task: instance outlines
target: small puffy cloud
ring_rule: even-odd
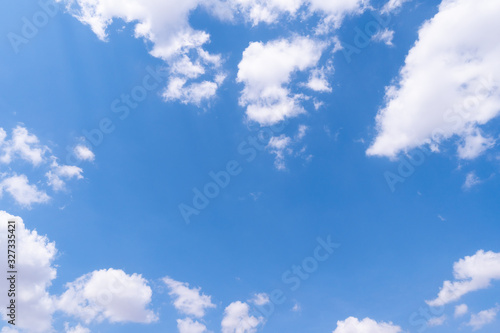
[[[0,163],[10,164],[13,160],[18,158],[29,162],[35,166],[40,165],[44,160],[45,152],[49,149],[45,146],[40,145],[39,140],[36,136],[28,132],[26,128],[18,126],[12,130],[12,136],[10,140],[5,140],[7,136],[6,132],[0,127]]]
[[[288,87],[291,79],[291,74],[297,71],[303,71],[316,65],[326,45],[313,39],[305,37],[295,37],[290,40],[284,39],[275,40],[267,43],[255,42],[251,43],[243,53],[242,59],[238,66],[237,81],[245,85],[240,98],[240,105],[247,107],[246,112],[248,119],[257,122],[262,125],[271,125],[279,122],[287,118],[294,117],[305,112],[300,103],[303,96],[296,94],[292,94]]]
[[[58,309],[68,314],[79,318],[87,323],[94,321],[100,322],[107,319],[110,322],[126,322],[149,323],[156,321],[157,317],[152,311],[147,308],[151,301],[152,291],[147,282],[141,275],[137,274],[128,275],[123,270],[110,269],[91,272],[66,285],[66,291],[62,294],[58,300]]]
[[[454,317],[457,318],[458,318],[464,315],[468,312],[468,306],[465,304],[461,304],[456,306],[455,305]]]
[[[54,242],[50,242],[46,236],[39,235],[36,230],[28,230],[20,217],[12,216],[4,211],[0,211],[0,244],[6,249],[7,231],[8,221],[16,221],[16,237],[18,244],[23,244],[17,248],[18,256],[16,261],[18,274],[17,279],[18,286],[17,305],[17,317],[16,324],[17,328],[33,333],[41,333],[50,332],[52,328],[52,315],[56,308],[52,296],[47,292],[56,276],[56,268],[53,263],[57,252]],[[6,293],[1,293],[0,298],[0,311],[2,319],[6,320],[6,305],[9,301]],[[1,290],[7,290],[7,278],[1,278],[0,283]],[[2,260],[0,266],[3,272],[7,272],[7,261]],[[1,333],[9,333],[12,331],[6,330]]]
[[[168,101],[173,100],[178,100],[184,104],[194,104],[198,106],[203,102],[215,96],[218,88],[224,80],[223,74],[216,77],[214,82],[210,81],[205,81],[191,84],[186,86],[187,79],[175,77],[170,80],[162,96]]]
[[[453,138],[457,138],[459,146],[458,150],[460,158],[473,159],[494,144],[493,140],[479,133],[479,128],[498,116],[500,111],[500,34],[490,32],[500,30],[500,21],[496,15],[500,10],[500,2],[492,2],[488,0],[445,0],[440,4],[438,13],[420,28],[418,40],[408,54],[396,83],[386,88],[385,105],[379,112],[376,118],[378,135],[367,151],[367,155],[394,157],[398,154],[423,145],[430,145],[437,148],[443,141]]]
[[[189,284],[174,280],[169,277],[164,277],[163,281],[169,289],[169,295],[174,298],[174,305],[177,310],[184,314],[193,316],[199,318],[204,317],[206,309],[217,307],[211,302],[211,297],[201,293],[201,288],[189,288]]]
[[[259,317],[250,316],[249,311],[250,309],[248,304],[240,301],[236,301],[227,306],[224,312],[224,316],[221,325],[222,329],[222,333],[254,333],[257,331],[257,327],[263,323],[265,318]]]
[[[65,180],[69,180],[74,178],[78,179],[82,179],[84,177],[82,176],[83,170],[77,166],[63,165],[59,165],[55,159],[51,166],[51,170],[46,173],[47,182],[49,186],[50,186],[56,191],[60,191],[65,189]]]
[[[473,187],[481,183],[481,181],[474,171],[467,173],[465,181],[462,187],[463,187],[464,190],[468,190]]]
[[[74,152],[75,156],[80,160],[87,161],[94,161],[95,157],[94,153],[86,146],[84,145],[77,145],[76,147],[75,145]]]
[[[178,319],[177,321],[177,325],[179,332],[180,333],[202,333],[207,332],[206,326],[203,324],[193,320],[191,318],[188,318],[184,319]]]
[[[386,28],[386,29],[378,31],[377,33],[373,35],[371,39],[375,42],[382,42],[389,46],[391,46],[393,45],[392,41],[394,36],[394,31]]]
[[[443,315],[439,317],[433,317],[428,320],[427,325],[429,327],[433,327],[440,326],[444,324],[447,318],[446,315]]]
[[[0,195],[4,191],[10,194],[15,201],[20,205],[26,208],[31,208],[31,205],[37,203],[45,203],[49,201],[50,197],[43,191],[38,189],[36,185],[30,184],[27,175],[15,175],[3,179],[0,183]]]
[[[82,326],[79,324],[73,327],[70,327],[68,323],[65,323],[65,333],[90,333],[90,329],[87,328]]]
[[[486,325],[491,323],[494,322],[499,311],[499,307],[496,307],[491,309],[482,311],[476,314],[472,314],[470,321],[466,325],[471,326],[473,331],[474,331],[478,330],[482,328]]]
[[[326,72],[328,71],[323,68],[319,69],[316,69],[312,70],[312,72],[309,78],[309,80],[306,84],[306,86],[312,90],[319,92],[331,92],[332,90],[326,78]]]
[[[391,323],[377,322],[369,318],[366,318],[360,321],[358,318],[350,317],[345,320],[337,322],[337,328],[332,333],[399,333],[403,330],[398,326],[396,326]]]
[[[482,250],[471,256],[467,256],[454,263],[454,275],[456,282],[445,281],[435,300],[425,301],[431,306],[441,306],[458,300],[465,294],[490,287],[492,281],[500,279],[500,253],[496,253],[491,251],[485,252]]]
[[[381,11],[381,13],[385,14],[389,14],[401,8],[404,3],[410,1],[408,0],[389,0],[383,7]]]
[[[259,294],[255,294],[253,299],[250,301],[254,304],[260,306],[264,305],[269,303],[270,301],[269,295],[265,293],[257,293]]]

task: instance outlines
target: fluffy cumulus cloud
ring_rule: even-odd
[[[17,247],[18,256],[16,270],[21,273],[17,275],[17,316],[16,327],[31,333],[43,333],[51,331],[52,323],[52,315],[55,310],[54,298],[49,294],[48,289],[56,277],[56,269],[53,263],[57,252],[54,243],[49,241],[47,237],[40,235],[34,230],[27,229],[22,219],[11,215],[4,211],[0,211],[0,244],[2,249],[6,249],[8,221],[16,221],[16,233],[17,244],[23,244]],[[3,320],[9,319],[6,315],[7,293],[3,293],[0,297],[1,305],[0,310]],[[0,282],[1,290],[8,290],[7,285],[8,281],[4,278]],[[2,260],[1,265],[3,272],[7,271],[7,262]]]
[[[292,93],[288,87],[290,83],[292,73],[305,70],[316,66],[327,44],[307,37],[295,37],[291,39],[278,39],[267,43],[255,42],[251,43],[243,53],[242,59],[238,66],[237,81],[245,85],[240,99],[240,104],[246,107],[246,113],[249,120],[257,122],[262,125],[271,125],[290,117],[294,117],[305,112],[300,102],[305,96]],[[319,84],[313,85],[322,89]]]
[[[269,295],[265,293],[256,293],[251,301],[251,302],[256,305],[261,306],[269,303],[270,301]]]
[[[18,158],[26,161],[36,166],[43,162],[45,153],[49,149],[45,146],[40,145],[39,140],[36,136],[28,132],[26,128],[18,126],[12,130],[12,135],[10,140],[6,140],[7,134],[3,128],[0,128],[0,163],[10,164],[14,159]]]
[[[0,197],[4,191],[10,194],[13,199],[20,205],[26,208],[30,208],[32,204],[37,203],[44,203],[49,201],[50,197],[43,191],[38,189],[36,185],[30,184],[27,176],[14,174],[14,175],[4,178],[0,183]]]
[[[59,165],[55,159],[51,166],[51,170],[46,173],[47,181],[48,185],[49,185],[56,191],[64,190],[66,185],[64,180],[74,179],[72,178],[79,179],[83,179],[83,174],[82,176],[83,171],[80,167],[68,165]]]
[[[467,256],[454,264],[454,272],[455,282],[445,281],[436,299],[426,302],[431,306],[441,306],[455,301],[459,299],[464,295],[470,292],[490,287],[492,281],[500,279],[500,253],[488,252],[481,250],[471,256]]]
[[[137,274],[129,275],[120,270],[111,269],[95,271],[85,275],[73,282],[66,285],[66,290],[61,296],[51,295],[48,290],[57,274],[57,270],[54,262],[57,252],[54,242],[50,242],[46,236],[39,235],[36,230],[27,229],[22,219],[0,210],[0,247],[7,249],[8,221],[16,221],[15,235],[16,235],[18,257],[16,262],[18,294],[16,296],[17,305],[16,328],[25,333],[44,333],[53,331],[52,323],[54,313],[61,312],[86,322],[107,320],[111,322],[132,322],[149,323],[157,320],[157,315],[147,308],[151,303],[152,291],[146,280]],[[0,313],[4,321],[8,320],[6,310],[9,300],[6,293],[0,296]],[[66,323],[65,328],[66,333],[89,333],[88,329],[79,324],[71,327]],[[0,287],[8,291],[7,279],[0,279]],[[4,271],[8,270],[6,261],[2,261],[0,266]],[[10,333],[9,329],[3,329],[1,333]]]
[[[177,321],[177,325],[179,332],[180,333],[202,333],[207,332],[206,326],[203,324],[199,322],[195,321],[190,318],[185,318],[187,319],[178,319]]]
[[[95,155],[90,149],[90,148],[84,145],[78,145],[74,147],[74,153],[76,157],[80,160],[87,161],[94,161],[95,157]]]
[[[264,322],[264,318],[260,317],[251,316],[249,313],[250,308],[248,304],[240,301],[236,301],[227,306],[224,312],[224,317],[221,323],[222,333],[255,333],[260,325]]]
[[[398,326],[393,325],[392,323],[381,322],[377,322],[369,318],[366,318],[360,321],[358,318],[350,317],[345,320],[337,322],[337,328],[332,333],[399,333],[403,330]]]
[[[491,323],[494,322],[499,311],[499,306],[488,310],[484,310],[476,314],[472,314],[470,321],[466,325],[471,326],[473,331],[476,331],[482,328],[486,325]]]
[[[148,309],[152,295],[152,291],[147,282],[141,275],[137,274],[128,275],[123,270],[109,269],[95,271],[85,275],[66,285],[66,291],[62,294],[58,300],[58,308],[66,313],[79,318],[87,323],[94,321],[100,322],[104,320],[109,320],[109,322],[129,322],[148,323],[156,321],[157,317],[154,312]]]
[[[206,295],[201,293],[201,288],[190,288],[189,284],[171,279],[170,277],[164,277],[163,281],[169,289],[169,295],[174,298],[174,306],[181,313],[199,318],[203,317],[207,309],[216,307],[211,301],[211,296]]]
[[[367,151],[368,155],[393,157],[399,153],[428,143],[434,150],[438,150],[440,143],[451,138],[457,138],[459,157],[468,159],[475,158],[495,143],[489,135],[483,133],[481,126],[498,116],[500,109],[500,35],[491,32],[500,30],[500,22],[496,14],[500,11],[500,2],[485,0],[443,0],[439,7],[439,12],[420,29],[418,40],[407,56],[397,84],[386,88],[386,105],[379,112],[376,118],[378,133],[374,141]],[[392,1],[396,5],[401,1]]]

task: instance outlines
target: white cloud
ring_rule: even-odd
[[[95,157],[94,153],[86,146],[84,145],[78,145],[74,148],[74,152],[76,156],[79,160],[90,161],[94,161]]]
[[[186,86],[187,80],[177,77],[171,78],[162,96],[168,101],[171,100],[178,100],[184,104],[194,104],[198,106],[203,102],[215,96],[218,88],[224,80],[224,75],[220,75],[216,77],[214,82],[210,81],[205,81],[191,84]]]
[[[19,333],[19,331],[8,326],[6,326],[1,329],[0,333]]]
[[[456,282],[445,281],[436,299],[429,301],[425,301],[431,306],[441,306],[457,300],[467,293],[490,287],[492,280],[496,280],[500,279],[500,253],[488,252],[481,250],[472,256],[467,256],[454,263],[454,275]]]
[[[389,46],[391,46],[393,45],[392,41],[394,36],[394,31],[386,28],[386,29],[378,31],[375,35],[372,36],[372,40],[376,42],[382,42]]]
[[[8,221],[16,220],[16,236],[17,244],[23,244],[17,247],[16,269],[18,273],[16,302],[17,306],[16,327],[22,332],[31,333],[44,333],[53,331],[52,325],[53,315],[57,310],[87,321],[95,320],[100,321],[107,319],[111,322],[138,322],[147,323],[157,320],[156,315],[145,307],[151,302],[151,289],[139,274],[127,275],[122,271],[113,269],[97,271],[86,275],[67,285],[67,290],[59,297],[49,294],[48,289],[58,273],[54,262],[57,252],[54,242],[50,242],[48,238],[26,228],[22,219],[0,210],[0,247],[6,247]],[[7,293],[0,295],[0,312],[3,320],[9,319],[6,315]],[[79,325],[71,327],[66,323],[65,328],[66,333],[90,333],[88,329]],[[7,290],[7,279],[0,279],[0,286],[3,290]],[[8,271],[6,259],[0,265],[4,272]],[[1,333],[11,333],[18,332],[3,328]]]
[[[11,215],[4,211],[0,211],[0,244],[2,244],[2,248],[6,248],[5,243],[7,239],[7,225],[9,220],[16,220],[16,234],[17,244],[23,244],[16,249],[18,253],[16,264],[16,269],[19,273],[17,276],[17,312],[16,327],[27,331],[31,333],[43,333],[51,331],[52,323],[52,315],[55,310],[53,298],[47,291],[53,281],[56,277],[56,269],[53,263],[57,252],[54,242],[50,242],[46,236],[41,236],[34,230],[27,229],[22,219]],[[6,319],[6,305],[8,301],[7,293],[2,293],[0,297],[1,304],[0,311],[4,320]],[[3,277],[0,281],[1,290],[8,290],[7,285],[7,280]],[[3,272],[7,271],[7,261],[2,260],[0,266]]]
[[[82,169],[76,166],[64,165],[60,166],[54,158],[51,166],[51,170],[46,173],[47,182],[49,186],[50,186],[56,191],[60,191],[65,189],[65,180],[73,179],[74,178],[79,179],[83,179],[82,175],[83,171]]]
[[[4,190],[11,195],[18,204],[26,208],[30,208],[32,204],[37,203],[44,203],[49,202],[50,198],[45,192],[38,189],[36,185],[29,184],[29,181],[26,175],[20,175],[14,174],[14,175],[3,179],[0,183],[0,196]]]
[[[497,307],[491,309],[482,311],[477,314],[472,314],[470,320],[467,324],[467,325],[472,327],[472,330],[475,331],[480,329],[486,325],[491,323],[495,320],[498,313],[500,309]]]
[[[220,56],[210,54],[203,49],[203,45],[209,42],[210,36],[204,31],[193,29],[189,23],[189,17],[190,13],[201,6],[209,10],[215,1],[188,0],[180,2],[176,1],[152,0],[145,1],[139,0],[127,0],[118,2],[113,0],[56,0],[66,3],[69,12],[83,23],[89,25],[94,33],[102,40],[107,40],[107,28],[115,19],[121,19],[135,26],[135,37],[145,39],[152,43],[151,55],[161,59],[170,65],[170,82],[164,93],[165,100],[180,99],[181,102],[198,104],[214,95],[215,91],[222,82],[216,82],[217,76],[221,75],[219,68],[221,61]],[[202,75],[213,76],[214,80],[192,81]],[[177,89],[187,90],[185,94]]]
[[[457,136],[466,142],[459,151],[461,158],[473,158],[491,145],[491,140],[478,137],[478,127],[498,116],[500,109],[500,35],[490,32],[500,30],[500,21],[496,15],[500,10],[500,2],[484,0],[443,0],[439,7],[439,12],[420,29],[418,40],[407,56],[398,83],[386,89],[386,106],[378,112],[377,119],[378,135],[367,151],[368,155],[395,157],[398,153],[426,144],[437,146],[444,140]]]
[[[287,86],[290,82],[292,73],[296,71],[302,71],[315,66],[319,60],[326,44],[306,37],[296,37],[290,40],[282,39],[271,41],[265,44],[260,42],[252,42],[243,53],[242,59],[238,66],[237,81],[245,85],[240,100],[240,104],[247,107],[246,113],[249,120],[255,121],[262,125],[270,125],[305,112],[299,101],[304,97],[299,94],[292,94]]]
[[[472,133],[467,133],[464,138],[462,143],[458,147],[458,154],[460,158],[469,160],[474,159],[479,156],[485,151],[491,148],[495,145],[495,140],[492,138],[487,138],[483,137],[479,130],[475,129]]]
[[[342,0],[338,1],[326,0],[309,0],[310,10],[315,12],[319,12],[325,15],[325,17],[316,29],[316,34],[322,34],[330,32],[333,29],[339,28],[345,16],[359,14],[363,12],[367,7],[369,3],[369,0]]]
[[[464,181],[463,188],[465,190],[467,190],[481,183],[481,181],[474,171],[470,172],[466,175],[465,183]]]
[[[288,146],[292,143],[291,138],[283,134],[278,137],[272,137],[269,142],[266,148],[273,154],[275,154],[275,167],[279,170],[285,169],[285,153],[291,154],[292,150]]]
[[[385,14],[389,14],[400,8],[404,3],[410,1],[408,0],[389,0],[383,7],[381,11],[381,13]]]
[[[311,89],[318,92],[331,92],[332,90],[326,78],[326,72],[328,71],[323,68],[319,69],[315,69],[312,71],[306,86]]]
[[[433,317],[428,320],[427,324],[429,327],[433,327],[440,326],[444,324],[447,318],[446,315],[443,315],[439,317]]]
[[[128,275],[123,270],[110,269],[91,272],[66,285],[66,290],[58,300],[58,309],[66,313],[82,319],[87,323],[94,321],[100,322],[106,319],[110,322],[127,322],[150,323],[156,321],[157,317],[152,311],[147,308],[151,301],[152,291],[147,282],[141,275],[137,274]]]
[[[269,303],[270,301],[269,295],[265,293],[257,293],[259,294],[255,294],[253,299],[250,301],[254,304],[260,306],[264,305]]]
[[[337,328],[332,333],[397,333],[402,332],[401,328],[390,323],[381,322],[377,322],[369,318],[366,318],[360,321],[356,318],[352,317],[348,317],[345,321],[337,321]]]
[[[301,124],[298,128],[298,132],[296,136],[296,140],[302,140],[305,136],[308,129],[309,128],[305,125]]]
[[[468,306],[465,304],[461,304],[456,306],[455,305],[454,317],[457,318],[458,318],[464,315],[468,312]]]
[[[29,162],[35,166],[37,166],[44,161],[44,155],[48,148],[39,144],[39,139],[34,135],[29,133],[27,129],[18,125],[17,127],[12,130],[12,136],[11,140],[5,140],[7,133],[0,127],[0,162],[7,164],[11,163],[14,159],[18,158]]]
[[[291,0],[287,1],[279,0],[232,0],[231,2],[236,9],[243,13],[246,20],[252,22],[253,25],[257,25],[261,22],[268,23],[268,24],[273,23],[283,14],[295,15],[298,10],[303,4],[303,0]]]
[[[177,321],[177,325],[179,332],[180,333],[200,333],[207,332],[206,326],[201,323],[200,323],[189,318],[185,318],[187,319],[178,319]]]
[[[169,295],[175,298],[174,303],[175,308],[182,313],[187,315],[191,315],[195,317],[200,318],[204,316],[206,309],[217,307],[211,302],[211,297],[200,293],[201,288],[189,288],[189,284],[174,280],[169,277],[164,277],[163,282],[170,288]]]
[[[329,31],[333,28],[338,28],[346,15],[357,14],[362,12],[367,6],[369,0],[339,0],[335,1],[327,0],[232,0],[227,3],[233,8],[227,10],[234,12],[228,15],[233,16],[235,12],[242,13],[245,20],[251,22],[254,26],[262,22],[269,24],[275,23],[284,15],[295,17],[301,8],[304,8],[309,14],[313,13],[317,13],[322,17],[322,21],[317,30],[320,32],[325,33]]]
[[[254,333],[257,331],[257,327],[263,323],[264,319],[261,317],[257,318],[249,315],[249,306],[247,303],[236,301],[227,306],[224,312],[224,317],[221,323],[222,333]]]
[[[84,327],[79,324],[73,327],[70,327],[68,323],[65,323],[65,332],[68,333],[90,333],[90,331],[88,328]]]

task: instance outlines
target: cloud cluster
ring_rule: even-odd
[[[59,165],[57,157],[51,154],[51,150],[46,145],[42,145],[37,136],[31,133],[24,126],[16,126],[12,131],[10,139],[7,139],[7,132],[2,128],[0,128],[0,165],[6,165],[10,167],[9,171],[0,174],[0,198],[4,192],[9,194],[19,205],[25,208],[29,208],[34,204],[39,204],[48,202],[51,199],[44,189],[40,189],[38,185],[31,183],[26,174],[19,174],[12,170],[13,167],[25,163],[32,166],[34,171],[41,169],[45,169],[45,184],[49,186],[55,191],[65,190],[67,181],[73,179],[83,179],[83,170],[79,167],[71,165]],[[81,146],[77,146],[74,151],[79,160],[94,160],[94,155],[87,147]]]
[[[57,275],[57,268],[54,262],[57,252],[55,243],[50,241],[46,236],[39,235],[36,230],[28,230],[20,217],[12,216],[4,211],[0,211],[0,246],[6,249],[7,231],[8,221],[16,220],[16,236],[17,244],[23,244],[17,248],[18,257],[16,261],[18,274],[17,297],[17,312],[16,327],[24,332],[31,333],[43,333],[52,331],[53,313],[60,312],[88,323],[95,321],[100,322],[104,320],[111,322],[132,322],[149,323],[157,320],[156,314],[148,309],[151,302],[152,291],[146,280],[137,274],[128,275],[121,270],[110,269],[91,272],[66,285],[66,291],[61,295],[51,295],[48,290]],[[0,295],[0,311],[3,321],[7,319],[6,315],[7,293]],[[85,333],[89,330],[79,324],[73,327],[66,326],[66,333]],[[0,286],[7,291],[7,279],[0,279]],[[7,272],[6,261],[2,261],[1,268]]]

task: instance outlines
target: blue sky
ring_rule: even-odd
[[[0,184],[1,245],[6,244],[8,219],[18,223],[19,285],[17,326],[9,325],[2,305],[2,333],[176,332],[185,333],[323,332],[366,333],[498,331],[500,260],[498,191],[500,83],[498,4],[491,0],[392,1],[254,1],[158,1],[62,0],[57,3],[30,1],[3,3],[0,12]]]

